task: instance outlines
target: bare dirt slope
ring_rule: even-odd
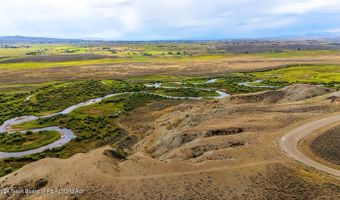
[[[340,146],[340,142],[339,144],[340,138],[340,125],[339,125],[328,130],[324,133],[320,135],[311,142],[310,147],[313,152],[314,153],[318,156],[324,159],[340,166],[340,150],[339,152]]]
[[[285,152],[290,156],[302,163],[306,165],[314,168],[336,177],[340,179],[340,170],[324,165],[310,158],[298,149],[298,144],[305,138],[314,133],[321,128],[325,127],[329,125],[340,121],[340,113],[314,121],[305,124],[291,131],[282,137],[280,141],[280,145]]]
[[[279,90],[275,90],[256,93],[252,94],[240,95],[232,97],[231,98],[232,101],[235,101],[239,103],[259,103],[257,102],[270,103],[284,102],[295,101],[299,101],[318,96],[333,92],[335,92],[335,90],[322,86],[311,85],[307,84],[297,84],[295,85],[291,85]],[[333,100],[332,98],[329,100]]]
[[[338,199],[340,195],[340,181],[293,161],[281,152],[278,146],[278,141],[285,133],[305,123],[340,111],[340,107],[329,100],[327,95],[314,98],[298,97],[302,101],[279,101],[269,104],[262,102],[240,102],[227,99],[215,100],[208,102],[185,102],[163,106],[155,103],[143,108],[120,120],[120,125],[141,140],[129,151],[130,155],[127,160],[120,160],[112,156],[110,147],[100,148],[86,154],[78,154],[66,160],[56,159],[44,159],[31,164],[7,176],[0,179],[1,187],[44,189],[51,188],[82,188],[86,193],[73,195],[47,194],[23,195],[17,194],[3,195],[1,199],[16,199],[20,198],[29,199]]]

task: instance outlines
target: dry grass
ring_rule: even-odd
[[[0,84],[43,82],[59,80],[88,79],[124,78],[128,77],[159,74],[178,75],[192,76],[203,75],[219,75],[232,72],[241,71],[249,71],[260,70],[279,67],[296,64],[335,64],[340,63],[340,56],[329,54],[331,55],[309,56],[304,56],[284,58],[273,58],[253,56],[220,56],[212,58],[199,58],[171,59],[162,59],[150,61],[118,62],[120,63],[92,64],[81,65],[75,62],[71,65],[67,66],[52,65],[46,68],[24,68],[13,70],[4,68],[0,70]]]
[[[338,130],[339,123],[335,123],[321,129],[317,131],[312,135],[306,138],[302,141],[300,143],[299,147],[302,152],[306,155],[314,160],[332,168],[340,169],[340,167],[337,163],[338,161],[337,157],[338,157],[337,147],[338,143],[337,144],[336,134],[339,132],[335,132]],[[333,135],[330,139],[329,135]]]

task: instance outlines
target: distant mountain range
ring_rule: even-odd
[[[298,40],[325,40],[331,42],[340,42],[340,37],[339,33],[333,34],[308,34],[300,36],[284,36],[268,38],[253,38],[235,39],[203,40],[171,40],[137,41],[117,41],[113,40],[95,39],[63,39],[59,38],[37,37],[15,36],[0,36],[0,43],[111,43],[127,43],[142,42],[140,43],[147,42],[189,42],[212,41],[231,41],[236,40],[240,41],[245,40],[293,40],[291,41]]]
[[[85,40],[75,39],[64,39],[56,38],[38,37],[34,37],[16,36],[0,36],[0,42],[5,43],[72,43],[85,42]]]

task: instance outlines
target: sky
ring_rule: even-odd
[[[190,39],[194,40],[217,39],[258,38],[267,38],[284,36],[327,35],[340,35],[340,0],[0,0],[0,35],[5,36],[14,35],[65,38],[94,39],[123,40],[171,40]]]

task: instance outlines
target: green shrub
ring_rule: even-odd
[[[6,169],[5,167],[3,171],[7,174],[11,173],[13,170],[13,168],[11,167],[6,167]]]

